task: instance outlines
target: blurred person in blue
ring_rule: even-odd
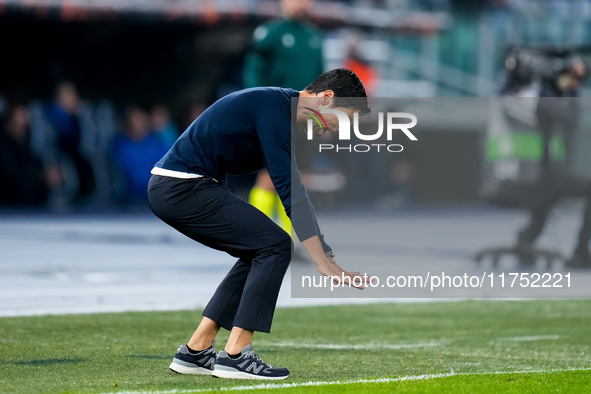
[[[152,106],[150,115],[153,130],[163,141],[165,145],[172,146],[179,135],[178,129],[172,121],[169,108],[161,104]]]
[[[124,126],[121,132],[115,136],[112,145],[112,157],[125,181],[125,191],[124,200],[131,203],[138,202],[145,202],[145,193],[150,177],[150,172],[153,166],[170,148],[172,144],[166,141],[153,131],[148,113],[143,109],[137,106],[132,106],[126,110]]]
[[[21,206],[43,205],[47,203],[51,190],[60,187],[63,181],[60,169],[55,165],[44,165],[40,159],[32,151],[29,144],[30,135],[29,118],[29,113],[26,107],[22,105],[16,105],[7,110],[6,118],[0,131],[0,203],[4,205]]]
[[[282,16],[269,22],[257,27],[254,32],[251,48],[245,59],[244,81],[245,87],[276,86],[301,90],[318,75],[323,72],[322,39],[322,32],[309,22],[309,11],[313,4],[313,0],[280,0]],[[255,184],[250,193],[249,202],[278,223],[285,231],[291,234],[291,225],[267,171],[263,170],[257,176]],[[304,163],[300,163],[300,169],[305,170]]]
[[[81,102],[75,85],[70,82],[62,82],[57,87],[54,100],[48,105],[47,112],[47,117],[56,134],[58,148],[61,153],[66,155],[72,162],[76,170],[78,179],[78,189],[77,196],[79,201],[91,197],[95,190],[95,178],[93,169],[91,163],[84,155],[81,148],[81,125],[80,118]]]

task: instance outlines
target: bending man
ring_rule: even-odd
[[[292,123],[291,111],[296,111],[295,123],[305,125],[309,116],[303,106],[315,106],[314,110],[336,108],[351,114],[356,110],[363,114],[369,112],[365,90],[357,75],[346,69],[336,69],[320,75],[303,91],[273,87],[247,89],[233,93],[217,101],[192,123],[170,150],[154,167],[148,189],[148,199],[153,212],[162,220],[190,238],[209,247],[226,252],[239,259],[219,286],[203,312],[203,319],[187,344],[179,347],[170,368],[177,373],[211,374],[217,377],[251,379],[286,379],[289,375],[288,369],[269,366],[254,354],[251,342],[254,331],[269,332],[281,284],[291,258],[293,244],[289,235],[264,214],[229,191],[224,184],[225,174],[242,174],[259,170],[266,167],[297,234],[320,273],[327,276],[356,275],[345,271],[334,262],[331,248],[325,243],[307,194],[301,183],[293,155],[292,140],[297,125]],[[213,342],[220,327],[230,330],[230,337],[223,350],[216,354]],[[328,130],[336,133],[338,124],[336,116],[326,116]],[[319,127],[318,135],[325,131]]]

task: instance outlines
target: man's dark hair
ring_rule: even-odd
[[[371,112],[364,86],[359,77],[351,70],[344,68],[339,68],[325,72],[319,76],[309,85],[304,89],[310,93],[319,93],[328,90],[332,90],[335,94],[333,107],[337,107],[350,108],[358,111],[363,115]]]

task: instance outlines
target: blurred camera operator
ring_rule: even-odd
[[[541,88],[536,114],[538,121],[539,130],[543,136],[543,154],[540,175],[537,186],[537,200],[532,203],[530,210],[530,220],[527,226],[519,232],[517,248],[522,256],[532,256],[533,244],[542,231],[553,206],[565,197],[583,196],[587,199],[587,203],[577,245],[572,255],[566,262],[566,266],[570,268],[591,268],[591,257],[589,251],[589,243],[591,236],[591,189],[589,181],[574,176],[568,173],[569,164],[572,159],[571,148],[573,135],[579,124],[580,112],[578,97],[581,82],[587,75],[587,66],[580,57],[571,57],[563,71],[554,78],[544,81]],[[562,166],[551,162],[550,148],[552,137],[557,133],[561,133],[565,141],[566,159]]]

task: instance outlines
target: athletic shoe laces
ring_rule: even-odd
[[[247,358],[253,357],[258,361],[265,365],[269,367],[271,367],[271,366],[264,362],[259,356],[255,354],[254,350],[248,350],[245,354],[244,352],[244,356],[249,357]]]

